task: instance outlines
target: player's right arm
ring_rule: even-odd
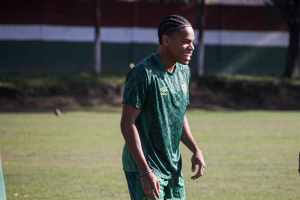
[[[121,121],[121,130],[124,138],[129,150],[133,157],[138,167],[139,173],[142,175],[140,179],[145,193],[148,197],[153,198],[159,198],[159,182],[154,174],[151,170],[147,162],[144,154],[142,148],[141,141],[139,135],[138,130],[135,124],[137,118],[140,113],[140,110],[132,106],[123,104],[123,107]]]
[[[147,163],[144,155],[143,152],[140,139],[137,128],[136,129],[135,121],[138,116],[140,112],[140,110],[128,105],[123,105],[122,115],[121,120],[121,130],[126,143],[131,153],[135,160],[137,165],[140,172],[146,172],[151,170]]]

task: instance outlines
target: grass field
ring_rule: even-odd
[[[24,114],[4,113],[0,114],[0,145],[8,200],[28,199],[33,200],[129,200],[126,183],[122,172],[120,159],[123,142],[119,129],[119,109],[99,112],[87,111],[69,112],[57,117],[51,113],[30,113]],[[208,167],[206,175],[197,181],[190,180],[190,153],[182,146],[188,200],[296,200],[300,199],[300,177],[297,172],[298,164],[298,154],[300,150],[300,112],[268,112],[262,111],[240,112],[220,112],[192,110],[188,114],[194,135],[204,150]]]

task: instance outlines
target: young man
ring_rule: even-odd
[[[189,103],[189,90],[190,71],[187,65],[191,58],[194,48],[193,42],[195,38],[193,28],[188,20],[178,15],[172,15],[166,17],[161,21],[158,29],[159,45],[158,51],[145,59],[129,72],[126,81],[123,99],[123,108],[121,122],[121,130],[125,140],[122,159],[130,195],[132,200],[157,199],[165,200],[163,199],[181,200],[185,199],[185,193],[184,182],[181,171],[182,167],[182,161],[179,146],[181,140],[193,154],[191,159],[192,163],[192,170],[197,172],[191,178],[196,179],[204,174],[205,164],[204,158],[192,135],[186,115],[186,110]]]

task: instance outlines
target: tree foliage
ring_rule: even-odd
[[[300,13],[300,1],[298,0],[271,0],[271,4],[272,4],[277,7],[280,11],[282,16],[287,23],[290,24],[299,23]]]
[[[300,1],[298,0],[272,0],[268,3],[270,3],[274,6],[279,10],[281,15],[287,24],[288,25],[289,37],[289,42],[287,60],[287,65],[285,70],[283,74],[284,77],[288,77],[289,78],[295,76],[299,76],[300,74],[300,49],[299,45],[300,41]]]

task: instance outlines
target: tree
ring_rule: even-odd
[[[99,24],[100,26],[101,15],[100,4],[100,0],[94,0],[95,14],[95,33],[94,58],[94,69],[97,74],[100,74],[101,72],[101,34]]]
[[[299,0],[272,0],[268,2],[270,3],[278,9],[281,15],[287,24],[288,25],[289,37],[288,53],[287,58],[287,64],[285,70],[283,74],[283,77],[291,78],[292,77],[300,76],[300,48],[299,50],[300,42],[300,4]]]
[[[205,72],[205,67],[204,63],[205,56],[205,52],[204,33],[204,25],[205,17],[204,19],[205,5],[205,0],[196,0],[197,6],[197,23],[196,27],[198,30],[198,41],[197,45],[198,55],[197,59],[198,71],[197,75],[199,76],[203,76]]]

